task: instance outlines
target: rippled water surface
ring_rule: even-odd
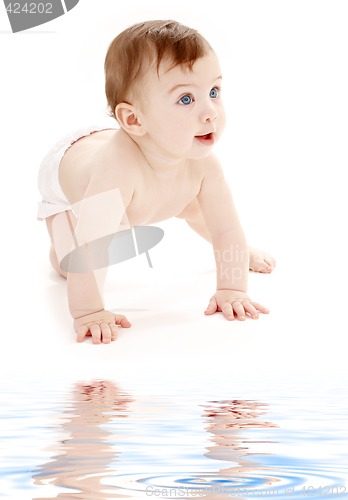
[[[62,391],[41,387],[1,391],[1,461],[0,498],[13,499],[59,498],[91,500],[121,498],[270,498],[348,498],[348,397],[341,391],[330,391],[319,396],[315,394],[280,395],[254,399],[237,399],[231,390],[222,400],[186,392],[140,395],[127,392],[111,380],[77,382]]]

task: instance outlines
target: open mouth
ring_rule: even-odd
[[[213,133],[209,133],[204,135],[198,135],[194,137],[201,143],[205,145],[210,145],[214,144],[214,137]]]

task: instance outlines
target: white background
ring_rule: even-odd
[[[283,375],[290,379],[318,376],[323,380],[341,378],[346,366],[347,306],[347,202],[346,187],[348,115],[348,2],[337,0],[245,0],[222,2],[155,1],[82,0],[72,11],[48,24],[12,35],[4,7],[0,6],[1,108],[1,231],[2,289],[0,327],[2,331],[1,366],[8,377],[40,374],[70,373],[74,377],[122,374],[143,377],[144,367],[156,375],[170,369],[181,374],[186,369],[200,377],[221,372],[231,377],[241,376],[259,380],[263,376],[278,380]],[[271,276],[250,275],[249,295],[270,308],[272,313],[255,321],[229,323],[219,315],[206,318],[202,314],[214,289],[214,265],[210,246],[189,230],[182,221],[173,220],[162,224],[165,240],[151,252],[154,270],[140,257],[112,269],[106,290],[108,306],[125,310],[134,327],[122,333],[117,342],[107,346],[76,345],[66,302],[64,281],[52,273],[48,260],[49,243],[44,224],[36,220],[36,205],[40,199],[35,179],[42,156],[61,135],[105,116],[103,62],[108,45],[119,32],[137,21],[172,18],[200,30],[219,54],[224,81],[224,98],[229,125],[217,147],[249,242],[273,253],[279,265]]]

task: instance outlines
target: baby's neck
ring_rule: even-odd
[[[163,157],[152,151],[145,149],[141,149],[143,155],[148,165],[154,173],[164,176],[169,176],[176,173],[187,165],[187,159],[176,159]]]
[[[140,152],[149,168],[156,174],[162,176],[167,177],[176,173],[183,168],[186,167],[188,162],[186,158],[176,158],[168,156],[161,155],[159,152],[155,151],[143,141],[136,138],[130,137],[136,143],[138,147]]]

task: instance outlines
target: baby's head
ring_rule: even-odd
[[[179,66],[191,69],[196,60],[205,56],[212,49],[207,41],[195,30],[174,21],[161,21],[157,20],[140,23],[132,26],[121,33],[110,44],[105,61],[105,88],[110,114],[116,118],[115,111],[117,105],[123,102],[129,103],[141,94],[142,81],[149,68],[154,66],[158,73],[162,62],[167,62],[171,68]]]

